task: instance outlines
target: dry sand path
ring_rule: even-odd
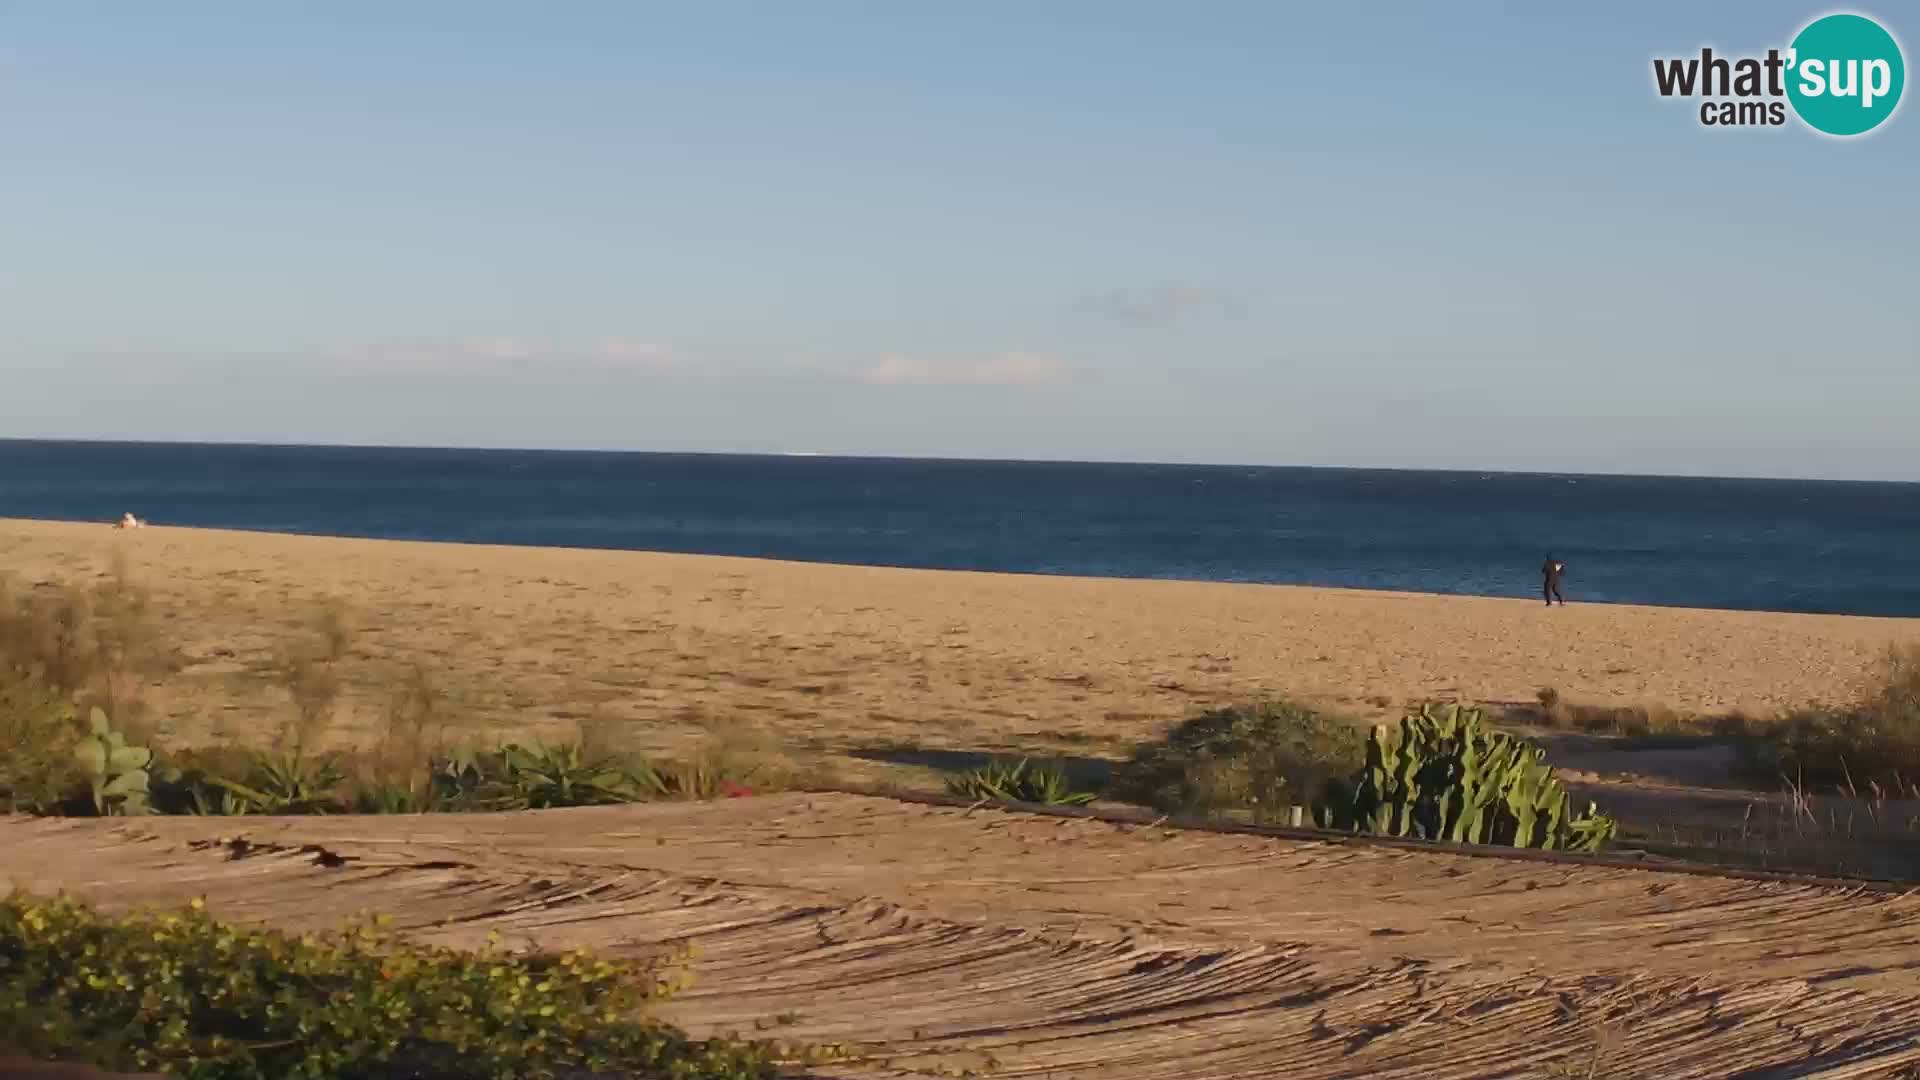
[[[1553,865],[922,806],[859,796],[794,794],[728,801],[465,817],[0,821],[0,875],[39,889],[63,888],[117,907],[207,897],[220,913],[292,927],[327,926],[355,911],[387,911],[412,934],[466,946],[497,930],[510,942],[638,953],[693,942],[695,989],[670,1005],[670,1016],[698,1031],[753,1030],[754,1022],[785,1015],[780,1037],[877,1042],[873,1059],[829,1070],[851,1076],[933,1075],[966,1068],[997,1077],[1368,1077],[1891,1078],[1920,1063],[1920,896],[1584,866]]]
[[[322,597],[344,599],[362,626],[352,662],[356,696],[347,731],[371,729],[396,668],[423,661],[464,698],[460,713],[500,733],[561,733],[592,708],[616,722],[639,748],[672,751],[713,723],[745,720],[858,768],[900,745],[974,751],[1086,747],[1096,755],[1152,735],[1200,705],[1265,693],[1290,694],[1366,712],[1434,696],[1486,701],[1528,700],[1543,685],[1579,702],[1664,704],[1689,711],[1756,710],[1849,696],[1866,665],[1895,641],[1920,641],[1920,621],[1583,605],[1550,610],[1522,601],[1227,584],[1058,578],[799,564],[664,554],[391,542],[165,528],[120,533],[101,525],[0,521],[0,568],[31,585],[103,574],[118,553],[154,598],[187,667],[153,692],[182,737],[263,735],[280,707],[257,674],[278,640]]]

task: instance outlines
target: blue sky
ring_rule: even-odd
[[[1919,129],[1910,105],[1873,136],[1843,143],[1799,128],[1713,131],[1651,89],[1652,56],[1765,52],[1826,8],[1800,5],[1317,4],[1100,0],[903,2],[131,3],[0,2],[0,435],[982,456],[1920,479]],[[1892,5],[1875,13],[1914,50],[1920,14]]]

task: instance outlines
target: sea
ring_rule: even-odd
[[[508,450],[420,449],[0,440],[0,516],[110,522],[129,511],[155,524],[374,538],[682,552],[869,565],[1108,577],[1273,583],[1508,597],[1539,597],[1541,564],[1550,553],[1565,563],[1568,601],[1920,617],[1920,484],[1353,469]]]

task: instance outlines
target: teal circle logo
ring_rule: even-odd
[[[1804,27],[1790,44],[1787,95],[1796,114],[1811,127],[1826,134],[1843,137],[1864,134],[1884,122],[1897,108],[1904,86],[1904,60],[1898,44],[1889,32],[1870,18],[1846,13],[1823,16]]]

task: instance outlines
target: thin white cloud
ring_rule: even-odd
[[[532,358],[540,351],[539,347],[511,337],[474,338],[460,343],[455,352],[471,358],[506,361],[518,361]]]
[[[685,358],[665,344],[624,337],[607,337],[588,345],[532,341],[503,335],[448,341],[362,343],[330,349],[324,354],[336,371],[399,374],[482,374],[606,370],[647,372],[681,371],[686,368]]]
[[[726,362],[689,354],[666,343],[634,337],[609,336],[580,343],[560,343],[507,336],[477,336],[465,338],[376,341],[258,351],[201,351],[99,350],[85,354],[69,350],[59,356],[61,367],[74,367],[74,359],[85,355],[101,365],[122,365],[151,376],[172,378],[218,372],[288,373],[299,372],[355,378],[529,378],[561,382],[576,377],[624,376],[731,382],[802,379],[874,386],[1031,387],[1067,380],[1076,370],[1054,355],[1022,350],[966,355],[890,353],[871,360],[813,358],[754,363]],[[27,364],[31,357],[0,344],[0,364]]]
[[[616,337],[601,339],[592,350],[592,356],[605,366],[647,370],[679,369],[684,366],[684,359],[670,347],[661,343]]]
[[[897,354],[884,357],[875,363],[856,370],[853,375],[857,381],[874,385],[1013,386],[1030,386],[1058,381],[1067,375],[1066,365],[1054,357],[1017,351],[987,357],[953,360],[933,360]]]
[[[1078,305],[1080,310],[1108,320],[1139,326],[1164,325],[1199,315],[1230,316],[1239,313],[1238,303],[1229,293],[1213,288],[1188,285],[1171,285],[1147,290],[1115,290],[1086,297]]]

